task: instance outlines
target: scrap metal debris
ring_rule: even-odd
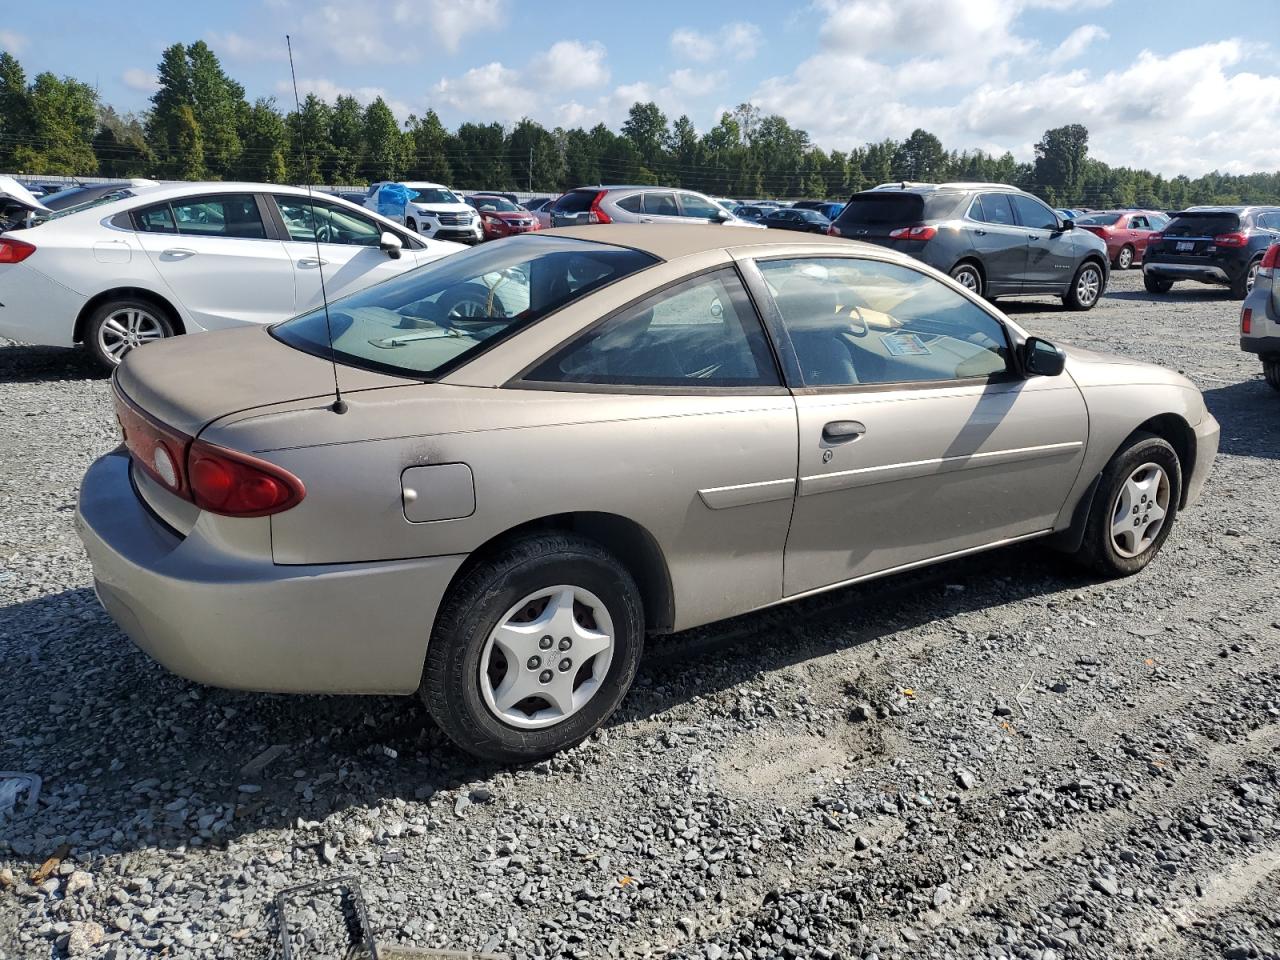
[[[30,875],[29,882],[33,885],[39,885],[49,878],[71,851],[71,847],[64,843]]]
[[[29,816],[35,812],[43,780],[38,774],[12,771],[0,771],[0,820],[6,819],[17,810],[18,795],[26,793],[21,812],[15,815],[19,818]]]

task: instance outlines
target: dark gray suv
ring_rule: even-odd
[[[854,194],[828,231],[832,235],[879,244],[907,253],[946,273],[966,287],[992,300],[999,296],[1052,294],[1061,297],[1067,308],[1090,310],[1104,293],[1110,271],[1104,240],[1085,230],[1076,228],[1035,196],[1004,184],[970,183],[895,183]]]

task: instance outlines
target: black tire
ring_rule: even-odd
[[[1163,294],[1167,293],[1172,289],[1174,281],[1169,279],[1160,277],[1150,274],[1144,274],[1144,287],[1149,292],[1159,294]]]
[[[437,616],[428,647],[419,695],[434,719],[455,744],[476,756],[504,763],[519,763],[538,759],[576,745],[591,734],[614,712],[632,684],[643,649],[644,631],[643,605],[633,578],[614,556],[592,541],[568,534],[547,534],[515,541],[500,554],[473,567],[448,593]],[[506,611],[536,590],[561,584],[584,588],[602,600],[614,626],[612,659],[600,688],[577,712],[549,727],[525,730],[504,722],[488,707],[481,689],[480,666],[487,640]]]
[[[1131,268],[1133,264],[1135,253],[1134,248],[1130,245],[1125,245],[1118,253],[1114,263],[1114,267],[1119,270],[1127,270]]]
[[[1086,311],[1092,309],[1101,298],[1105,291],[1106,279],[1102,266],[1097,261],[1087,260],[1079,267],[1062,301],[1068,309],[1075,311]],[[1089,282],[1091,277],[1093,282]]]
[[[1073,556],[1076,561],[1105,577],[1120,577],[1139,573],[1158,553],[1175,523],[1182,490],[1181,466],[1173,447],[1162,438],[1146,432],[1135,433],[1104,469],[1091,506],[1082,543]],[[1163,469],[1169,481],[1168,508],[1163,523],[1149,544],[1135,556],[1126,556],[1117,550],[1111,533],[1112,523],[1122,489],[1128,479],[1141,466],[1152,463]]]
[[[175,336],[179,331],[170,311],[154,301],[135,297],[123,297],[100,304],[89,317],[84,329],[83,343],[90,355],[104,370],[113,371],[130,351],[143,343]],[[116,332],[109,324],[114,320],[116,328],[131,329],[131,321],[127,319],[131,315],[137,318],[138,345],[131,345],[126,337]],[[113,352],[110,345],[125,341],[120,349]]]
[[[413,219],[409,219],[404,223],[407,229],[415,234],[419,234],[419,230],[417,221]]]
[[[1238,300],[1244,300],[1252,289],[1256,276],[1261,264],[1261,256],[1254,259],[1240,275],[1231,283],[1230,292],[1231,299]]]
[[[1264,380],[1274,389],[1280,392],[1280,360],[1273,359],[1263,360],[1263,364]]]
[[[984,296],[985,284],[981,270],[972,261],[962,261],[952,268],[949,275],[964,287],[980,297]]]

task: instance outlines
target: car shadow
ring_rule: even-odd
[[[103,614],[90,589],[80,588],[7,606],[7,622],[23,627],[0,632],[0,655],[6,663],[10,695],[0,711],[6,739],[0,746],[0,768],[35,772],[45,779],[40,810],[27,819],[0,823],[0,845],[35,862],[47,854],[47,839],[72,834],[65,817],[74,818],[77,855],[84,857],[148,848],[175,849],[204,844],[221,848],[247,833],[323,820],[332,814],[431,798],[458,789],[461,798],[481,782],[530,775],[474,759],[449,743],[415,697],[270,695],[209,688],[174,676],[137,650]],[[943,564],[920,572],[858,585],[683,633],[652,639],[630,695],[605,729],[625,737],[629,725],[659,717],[686,700],[737,686],[764,672],[775,671],[946,617],[1084,585],[1089,579],[1042,546],[1024,545]],[[278,744],[281,754],[261,771],[246,771],[246,765]],[[198,813],[211,813],[220,823],[211,836],[199,837]]]
[[[1165,303],[1219,301],[1239,303],[1233,298],[1226,287],[1206,285],[1198,287],[1176,288],[1168,293],[1160,294],[1142,290],[1131,290],[1109,291],[1103,296],[1109,299],[1140,302]]]
[[[105,379],[110,375],[91,358],[83,348],[64,348],[15,344],[0,340],[0,383],[49,382],[94,379]]]
[[[1255,379],[1203,391],[1206,405],[1221,426],[1220,452],[1228,455],[1280,460],[1280,393],[1271,388],[1260,375]]]

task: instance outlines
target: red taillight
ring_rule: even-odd
[[[929,226],[916,226],[912,227],[903,227],[890,231],[889,238],[922,241],[926,241],[931,239],[936,235],[937,231],[935,227]]]
[[[1267,277],[1271,277],[1276,269],[1280,266],[1280,243],[1270,245],[1267,250],[1262,261],[1259,266],[1258,276]]]
[[[1241,319],[1241,332],[1244,334],[1251,334],[1252,309],[1247,307],[1243,309]]]
[[[13,264],[22,262],[34,253],[37,248],[32,244],[18,239],[0,237],[0,264]]]
[[[1162,240],[1164,236],[1163,232],[1154,232],[1149,234],[1148,241],[1151,242],[1156,242]]]
[[[607,191],[600,191],[595,196],[591,204],[588,219],[590,223],[605,224],[610,224],[612,221],[608,214],[601,209],[599,205],[603,198],[607,195]]]
[[[827,235],[840,237],[842,234],[840,229],[835,223],[829,225],[826,231]]]
[[[201,509],[227,516],[244,517],[258,517],[278,513],[295,506],[306,494],[301,481],[283,469],[254,457],[197,440],[191,446],[187,462],[187,470],[192,500]]]
[[[1214,236],[1214,244],[1218,246],[1235,248],[1247,246],[1248,238],[1246,234],[1239,232],[1234,232]]]
[[[135,464],[166,489],[186,499],[190,499],[183,470],[192,438],[151,418],[117,392],[116,397],[116,413],[123,432],[125,443]]]

